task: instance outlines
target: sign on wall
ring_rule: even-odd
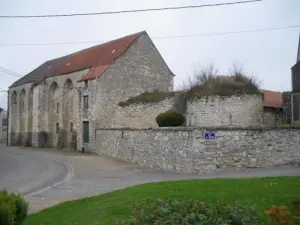
[[[205,133],[204,138],[207,139],[215,139],[216,137],[215,133]]]

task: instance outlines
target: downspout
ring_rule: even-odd
[[[8,141],[9,139],[8,140],[9,130],[10,125],[9,122],[9,101],[10,103],[9,98],[9,91],[7,91],[7,138],[6,143],[8,147]]]

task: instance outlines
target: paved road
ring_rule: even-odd
[[[34,154],[34,152],[18,152],[12,151],[5,146],[0,144],[0,189],[6,188],[9,191],[14,192],[18,192],[24,195],[49,186],[63,180],[67,175],[69,171],[63,164]]]
[[[47,180],[47,185],[52,185],[55,180],[59,177],[62,181],[66,173],[61,164],[54,164],[58,160],[64,163],[69,170],[67,179],[50,188],[28,194],[26,198],[29,202],[30,208],[30,212],[34,212],[61,202],[99,194],[139,184],[165,180],[192,179],[222,178],[229,177],[237,178],[244,177],[259,177],[282,176],[300,176],[300,168],[282,168],[260,169],[255,169],[244,171],[230,170],[232,171],[205,174],[200,176],[196,175],[179,174],[148,169],[144,169],[134,165],[126,163],[107,157],[100,156],[84,155],[77,153],[64,152],[52,149],[41,149],[37,150],[26,148],[26,149],[2,147],[6,150],[5,157],[13,156],[9,161],[16,164],[25,161],[25,163],[18,165],[16,170],[14,167],[8,166],[3,169],[4,173],[22,174],[17,177],[27,176],[33,183],[35,178]],[[11,184],[6,177],[6,184],[18,189],[18,183],[13,180]],[[61,175],[58,176],[51,176],[52,173]],[[39,175],[43,170],[45,175]],[[45,167],[51,168],[48,172]],[[32,172],[32,175],[25,174]],[[46,178],[53,177],[49,180]],[[0,181],[1,186],[2,178]]]

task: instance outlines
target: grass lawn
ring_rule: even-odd
[[[177,181],[154,183],[136,186],[113,192],[106,194],[64,203],[29,216],[25,221],[25,225],[112,225],[117,223],[120,218],[131,218],[132,203],[139,202],[144,198],[151,197],[175,199],[181,200],[186,199],[198,199],[206,203],[210,203],[221,200],[231,203],[236,200],[245,205],[253,206],[262,212],[273,205],[284,205],[291,207],[293,200],[300,200],[300,177],[282,177],[280,178],[265,178],[243,179],[222,179]]]

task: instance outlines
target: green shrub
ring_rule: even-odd
[[[130,98],[126,101],[120,102],[117,104],[122,107],[124,107],[133,104],[145,104],[159,102],[164,100],[169,97],[173,97],[175,94],[175,92],[163,92],[156,91],[152,92],[146,92],[134,97]]]
[[[0,200],[0,224],[7,225],[13,225],[14,223],[14,210],[15,210],[12,205],[8,202],[4,202]]]
[[[233,75],[229,76],[216,76],[212,77],[208,80],[201,83],[196,84],[188,90],[187,94],[188,98],[200,97],[208,95],[230,96],[233,95],[252,94],[256,94],[261,95],[255,80],[242,75]]]
[[[28,203],[18,194],[13,193],[9,193],[5,190],[1,190],[3,191],[0,191],[0,224],[3,225],[22,225],[27,215],[28,209]]]
[[[177,112],[174,110],[170,110],[160,114],[156,117],[156,121],[159,127],[174,127],[183,125],[185,121],[185,117],[181,114]]]
[[[120,224],[127,225],[151,225],[156,224],[173,225],[177,224],[194,225],[256,225],[261,224],[261,218],[256,212],[248,208],[241,207],[237,205],[231,206],[225,204],[221,202],[217,202],[215,205],[208,206],[198,200],[182,201],[172,201],[158,200],[154,201],[148,198],[143,206],[136,204],[135,205],[132,213],[134,218],[127,221],[121,221]]]

